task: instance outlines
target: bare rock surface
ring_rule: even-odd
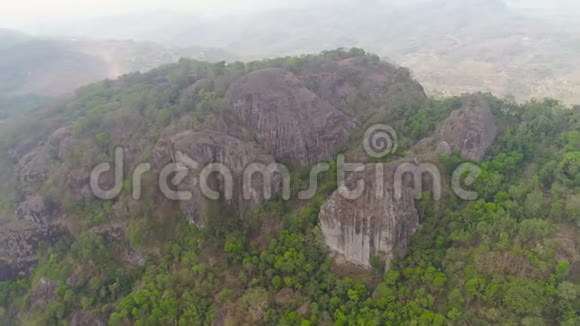
[[[354,121],[306,88],[301,81],[291,72],[278,68],[270,68],[252,72],[233,83],[226,94],[231,108],[219,117],[210,120],[192,130],[181,130],[174,133],[166,133],[156,144],[153,156],[155,169],[159,172],[169,163],[178,162],[190,167],[188,161],[193,160],[199,167],[198,172],[209,164],[219,163],[226,167],[231,174],[233,181],[233,196],[226,202],[243,215],[250,209],[261,205],[266,199],[264,187],[264,179],[258,174],[252,176],[250,185],[243,181],[248,165],[259,164],[266,166],[275,163],[290,162],[302,166],[308,166],[332,158],[349,139],[351,133],[357,126]],[[180,202],[190,221],[201,227],[204,227],[203,215],[207,208],[207,199],[201,191],[194,171],[193,176],[181,183],[178,188],[192,193],[192,199]],[[223,195],[225,183],[224,177],[216,173],[211,180],[210,187]],[[273,173],[272,184],[266,185],[274,195],[280,190],[280,173]],[[251,194],[251,198],[244,198],[244,191]],[[168,128],[168,130],[179,130],[179,128]]]
[[[24,226],[20,225],[16,228],[9,226],[3,226],[0,230],[0,281],[15,280],[23,277],[27,275],[32,267],[36,265],[38,258],[36,256],[40,243],[53,244],[68,233],[66,229],[59,225],[40,225],[32,224]]]
[[[120,259],[123,262],[130,265],[143,267],[146,262],[146,257],[132,247],[129,241],[126,237],[126,230],[127,226],[123,224],[108,224],[106,225],[98,226],[91,229],[92,232],[101,237],[109,248],[115,248],[117,255]],[[74,275],[70,277],[74,277]]]
[[[42,147],[39,147],[32,150],[23,156],[19,159],[16,167],[17,179],[21,184],[26,186],[31,185],[35,185],[44,182],[48,177],[48,170],[46,166],[46,162],[42,156]]]
[[[408,101],[412,99],[425,99],[426,95],[421,85],[413,80],[406,69],[387,64],[375,65],[367,58],[358,57],[339,61],[334,61],[312,67],[301,77],[310,88],[323,99],[336,107],[340,107],[344,105],[355,105],[357,100],[361,99],[375,103],[375,109],[381,106],[392,106],[403,101]]]
[[[78,311],[73,313],[70,319],[70,326],[106,326],[107,322],[106,318],[102,316],[84,311]]]
[[[242,215],[245,210],[263,203],[265,199],[264,193],[264,183],[257,175],[252,176],[252,184],[244,184],[244,173],[250,164],[262,164],[267,166],[275,162],[270,155],[265,154],[252,142],[246,142],[219,131],[207,129],[197,131],[185,131],[159,141],[154,149],[154,165],[159,171],[172,162],[184,164],[190,171],[190,175],[176,187],[181,191],[187,191],[191,193],[191,198],[180,202],[190,221],[200,227],[205,225],[203,216],[207,207],[207,198],[201,190],[199,180],[199,172],[210,164],[218,163],[224,166],[231,177],[232,185],[232,196],[227,203],[237,209]],[[223,174],[214,173],[208,179],[207,185],[213,190],[224,196],[226,195],[226,180]],[[275,193],[278,188],[279,179],[273,177],[270,189]],[[253,195],[251,199],[245,200],[243,186],[249,187],[249,192]],[[197,166],[192,166],[193,162]]]
[[[40,224],[46,224],[52,220],[54,212],[54,208],[52,204],[40,196],[32,196],[23,202],[19,204],[16,210],[15,214],[17,219]]]
[[[396,257],[401,257],[406,254],[408,242],[419,226],[419,219],[414,200],[414,190],[405,183],[401,182],[401,196],[398,200],[395,195],[395,173],[398,163],[382,164],[384,175],[383,179],[376,178],[376,165],[367,165],[364,172],[353,173],[345,182],[346,188],[352,190],[357,189],[357,185],[361,180],[366,184],[360,197],[353,199],[348,199],[340,193],[340,188],[331,196],[322,207],[319,215],[320,225],[326,243],[330,250],[343,256],[346,261],[367,268],[371,268],[371,258],[379,257],[386,261],[388,267],[391,260]],[[383,196],[378,196],[382,189]]]
[[[32,311],[44,309],[54,301],[57,297],[56,290],[58,286],[57,282],[42,278],[39,283],[33,289],[31,294],[30,303],[30,307]]]
[[[482,160],[486,152],[493,143],[498,133],[498,129],[490,108],[489,104],[481,94],[474,94],[467,97],[462,108],[452,112],[450,116],[444,122],[440,130],[440,138],[448,144],[451,149],[459,151],[463,158],[478,162]]]
[[[235,114],[239,116],[245,125],[254,132],[258,143],[264,151],[274,156],[277,160],[286,160],[302,166],[309,166],[329,159],[336,154],[337,150],[348,141],[351,131],[356,128],[355,122],[305,87],[303,83],[291,72],[278,68],[272,68],[255,71],[241,78],[230,87],[227,96]]]

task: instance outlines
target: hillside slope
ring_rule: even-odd
[[[108,324],[115,325],[202,325],[419,324],[578,324],[579,250],[580,111],[550,100],[513,104],[482,93],[444,99],[429,99],[407,71],[356,48],[303,56],[230,64],[185,60],[144,73],[136,73],[81,88],[72,99],[55,102],[31,118],[15,119],[0,131],[0,323],[10,325]],[[345,197],[338,170],[343,157],[372,169],[383,168],[385,179],[377,179],[374,169],[346,175],[347,191],[364,181],[370,186],[356,200]],[[283,163],[290,175],[289,198],[285,197],[283,179],[257,177],[249,188],[242,181],[248,165],[255,162],[263,173],[272,162]],[[119,152],[123,157],[122,176],[103,173],[96,183],[108,190],[118,181],[121,191],[108,197],[91,186],[91,172],[102,163],[114,161]],[[362,134],[376,125],[389,124],[398,133],[397,144],[385,155],[373,155],[386,141],[372,141]],[[428,166],[441,173],[441,199],[434,178],[426,177],[420,190],[404,177],[394,184],[399,166],[419,174]],[[188,169],[188,178],[165,189],[159,185],[168,162]],[[208,186],[222,196],[218,200],[204,193],[199,181],[205,165],[227,169],[232,174],[210,174]],[[329,170],[317,176],[318,190],[306,198],[300,195],[312,183],[310,167],[327,161]],[[171,191],[190,191],[191,197],[170,197]],[[456,191],[462,172],[478,172],[460,180],[461,192]],[[140,179],[133,178],[134,170],[145,171]],[[271,182],[272,198],[263,196]],[[382,199],[375,196],[377,188],[385,191]],[[401,185],[402,200],[394,195]],[[234,191],[228,198],[228,179]],[[166,179],[176,180],[177,171]]]

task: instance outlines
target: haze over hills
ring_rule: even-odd
[[[175,62],[182,57],[195,58],[205,60],[230,60],[232,56],[224,51],[193,46],[170,48],[156,44],[126,40],[111,40],[47,38],[34,37],[9,30],[0,30],[0,72],[0,112],[4,117],[17,111],[28,110],[47,102],[49,98],[72,93],[76,88],[105,79],[114,79],[129,72],[146,71],[164,64]]]
[[[362,47],[410,68],[431,94],[457,94],[474,91],[489,91],[501,96],[512,95],[521,100],[531,98],[554,97],[571,104],[580,102],[580,64],[574,55],[580,48],[580,37],[573,23],[554,24],[554,20],[537,18],[521,10],[511,1],[511,6],[500,0],[436,0],[432,1],[415,1],[404,5],[380,1],[359,2],[343,1],[338,4],[323,4],[226,16],[191,16],[169,12],[119,16],[91,20],[85,23],[75,23],[75,34],[96,37],[158,42],[170,46],[198,45],[222,48],[245,57],[258,57],[299,54],[343,47]],[[65,24],[60,26],[42,26],[45,32],[60,34],[72,30]]]

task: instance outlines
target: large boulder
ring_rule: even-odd
[[[447,143],[444,147],[448,147],[459,152],[462,157],[466,159],[478,162],[482,160],[486,152],[493,143],[498,133],[498,128],[495,120],[492,114],[489,104],[481,94],[474,94],[466,97],[463,107],[452,112],[449,117],[445,120],[439,132],[439,136],[441,140]]]
[[[227,97],[234,112],[247,127],[253,132],[260,147],[279,161],[289,161],[301,166],[308,166],[330,159],[336,154],[340,147],[348,142],[351,131],[356,128],[356,123],[346,115],[336,109],[311,91],[291,72],[278,68],[270,68],[253,72],[239,79],[230,86]]]
[[[201,170],[211,164],[218,163],[224,166],[232,176],[232,197],[225,201],[242,216],[250,209],[259,205],[265,201],[264,188],[264,179],[258,174],[252,175],[251,184],[244,182],[244,173],[250,164],[262,164],[267,166],[275,162],[273,157],[263,153],[256,143],[243,141],[221,131],[204,128],[196,131],[184,131],[170,137],[159,140],[154,150],[154,168],[159,172],[169,163],[180,163],[190,169],[188,177],[177,185],[177,190],[191,192],[191,199],[179,201],[190,221],[200,227],[205,226],[204,214],[208,208],[210,198],[205,195],[200,187],[199,179]],[[211,189],[220,193],[224,198],[226,193],[226,181],[223,175],[218,173],[213,173],[207,182]],[[268,185],[275,195],[279,190],[280,174],[273,174],[272,184]],[[244,198],[244,186],[249,187],[245,190],[252,195],[251,198]],[[197,167],[191,165],[197,163]]]
[[[396,257],[401,257],[406,254],[409,240],[419,226],[419,219],[414,200],[414,191],[406,181],[395,182],[395,173],[400,164],[381,164],[385,177],[381,179],[376,177],[377,165],[365,165],[365,172],[357,172],[348,177],[345,183],[346,188],[352,190],[356,189],[359,182],[363,181],[365,185],[364,190],[358,198],[348,199],[338,190],[330,197],[322,207],[319,215],[320,225],[326,244],[331,251],[343,256],[346,261],[370,269],[372,257],[379,257],[385,261],[388,269],[391,260]],[[397,186],[401,188],[401,197],[397,198],[394,193]],[[378,196],[381,192],[381,185],[383,196]]]

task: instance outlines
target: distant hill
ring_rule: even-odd
[[[519,99],[552,96],[569,103],[580,103],[580,61],[576,60],[580,49],[579,30],[571,25],[555,24],[526,15],[500,0],[435,0],[396,6],[377,1],[361,3],[344,1],[339,5],[318,5],[303,9],[277,10],[247,15],[224,17],[189,17],[167,13],[117,17],[80,24],[76,33],[98,37],[131,38],[138,40],[159,42],[173,46],[177,45],[198,44],[205,46],[225,48],[232,52],[251,57],[296,54],[350,46],[365,48],[410,68],[432,94],[457,94],[479,90],[490,91],[501,96],[512,95]],[[147,21],[146,26],[131,23]],[[65,26],[52,32],[64,32]]]
[[[233,56],[224,51],[193,46],[171,49],[155,44],[130,41],[117,41],[78,39],[41,39],[6,30],[0,30],[0,83],[0,119],[19,110],[28,110],[45,103],[46,98],[72,93],[78,87],[108,78],[113,79],[130,72],[149,70],[161,65],[174,62],[183,57],[207,60],[230,60]]]
[[[82,85],[108,78],[115,78],[128,72],[148,70],[160,65],[177,61],[181,57],[221,60],[233,57],[223,51],[193,47],[189,47],[170,49],[156,44],[128,41],[39,39],[35,38],[21,39],[16,40],[12,35],[4,35],[0,33],[0,58],[0,69],[3,73],[0,79],[0,92],[31,93],[46,95],[60,95],[69,92]]]

